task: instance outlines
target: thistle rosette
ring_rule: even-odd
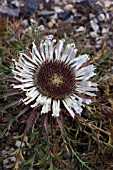
[[[15,67],[12,71],[16,80],[18,80],[19,84],[12,84],[13,88],[20,89],[24,92],[26,97],[22,100],[25,105],[30,105],[31,108],[36,108],[42,105],[41,114],[49,113],[51,110],[52,116],[57,117],[59,116],[61,109],[62,104],[74,119],[75,114],[81,114],[84,104],[90,104],[92,101],[92,97],[97,95],[95,95],[94,91],[97,91],[97,82],[91,82],[89,79],[95,75],[95,67],[93,64],[87,65],[89,58],[87,54],[76,56],[77,52],[76,46],[73,43],[69,44],[64,48],[64,40],[59,40],[58,44],[56,41],[57,40],[47,37],[44,41],[40,43],[39,51],[33,41],[32,49],[30,52],[30,56],[21,51],[18,61],[14,60]]]

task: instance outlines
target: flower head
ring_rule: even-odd
[[[94,65],[88,65],[87,67],[85,63],[90,59],[87,54],[76,56],[77,50],[75,47],[75,44],[68,44],[64,49],[64,41],[60,40],[57,44],[55,39],[52,39],[48,37],[44,41],[40,43],[39,51],[36,47],[35,43],[33,42],[32,50],[29,56],[22,52],[20,54],[18,61],[14,61],[15,67],[12,71],[16,80],[20,81],[20,84],[13,84],[13,88],[18,88],[24,91],[26,96],[23,100],[24,104],[26,105],[30,104],[31,108],[35,108],[41,105],[42,107],[41,113],[47,113],[52,110],[52,116],[58,117],[60,112],[62,103],[74,119],[75,112],[76,113],[81,115],[83,103],[90,104],[91,102],[91,97],[96,95],[92,92],[97,90],[97,83],[88,80],[95,75],[94,71],[95,69]]]

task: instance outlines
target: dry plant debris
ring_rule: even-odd
[[[80,0],[67,0],[63,1],[57,0],[52,1],[48,0],[40,3],[32,14],[23,17],[23,14],[17,12],[18,16],[12,18],[6,13],[1,12],[0,23],[0,105],[0,129],[1,143],[0,148],[1,152],[0,157],[0,169],[4,170],[8,169],[25,170],[23,169],[42,170],[79,170],[112,170],[113,168],[113,86],[113,26],[113,2],[110,0],[96,0],[92,1]],[[15,90],[9,85],[17,82],[13,80],[11,71],[14,66],[12,60],[13,59],[17,60],[19,56],[19,51],[27,50],[32,47],[32,42],[35,40],[38,46],[43,38],[50,34],[54,35],[55,39],[59,40],[64,37],[65,41],[65,46],[70,43],[75,43],[80,54],[89,54],[91,59],[88,64],[94,64],[96,67],[96,76],[91,80],[98,83],[98,90],[96,93],[96,98],[90,105],[86,105],[81,115],[76,115],[74,119],[70,117],[68,112],[63,107],[62,116],[53,119],[50,114],[43,116],[40,115],[41,108],[40,107],[37,113],[35,110],[30,114],[32,110],[29,106],[24,107],[24,106],[19,99],[24,94],[20,91]],[[2,5],[12,9],[22,11],[26,1],[10,1],[1,1]]]

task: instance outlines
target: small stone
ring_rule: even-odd
[[[72,13],[73,15],[72,11],[64,11],[66,12],[62,12],[58,14],[58,18],[62,20],[66,20],[67,18],[71,17]]]
[[[64,153],[63,155],[63,159],[67,160],[65,159],[71,159],[72,158],[72,154],[70,153]]]
[[[9,150],[9,146],[6,146],[5,149],[7,152]]]
[[[40,17],[39,24],[42,25],[46,25],[48,21],[46,17],[42,16],[44,17]]]
[[[25,142],[22,142],[22,147],[26,146],[25,145]]]
[[[56,35],[57,33],[57,29],[54,29],[50,31],[53,33],[51,34]]]
[[[2,150],[1,152],[3,156],[6,156],[7,155],[7,151],[6,150]]]
[[[16,150],[12,147],[9,149],[9,153],[12,153],[12,151]]]
[[[85,31],[85,27],[81,26],[77,29],[77,32],[81,32]]]
[[[8,159],[4,159],[3,161],[3,165],[4,165],[8,164],[9,160]]]
[[[113,40],[109,39],[107,42],[108,45],[112,48],[113,48]]]
[[[13,2],[15,0],[5,0],[5,3],[7,4],[8,3],[9,4]],[[4,1],[4,0],[1,0],[3,1]]]
[[[47,4],[48,2],[49,4],[49,0],[45,0]]]
[[[99,21],[105,21],[105,16],[102,12],[101,15],[100,13],[98,17]]]
[[[110,7],[111,3],[111,1],[107,0],[105,0],[104,3],[105,7],[108,8]]]
[[[58,13],[64,12],[60,7],[56,6],[55,5],[54,10],[57,14]]]
[[[20,7],[20,2],[16,0],[12,1],[14,2],[11,2],[11,4],[17,6],[15,7]]]
[[[101,45],[96,45],[96,47],[95,45],[96,49],[100,49],[101,47]]]
[[[50,21],[50,22],[47,23],[47,24],[49,28],[53,28],[54,24],[54,23]]]
[[[85,46],[90,49],[92,49],[92,45],[88,44]]]
[[[50,21],[54,24],[56,24],[56,21],[53,19]]]
[[[98,36],[98,34],[96,32],[92,31],[91,33],[90,31],[90,36],[93,38],[97,38]]]
[[[74,8],[70,11],[74,12],[72,13],[76,15],[77,13],[77,9]]]
[[[53,34],[49,34],[48,37],[49,39],[53,39],[54,38]],[[28,141],[28,138],[26,136],[26,141]]]
[[[80,3],[82,1],[80,0],[73,0],[74,3]]]
[[[89,18],[91,19],[95,17],[96,16],[92,13],[89,13]]]
[[[102,44],[102,40],[100,40],[96,41],[96,43],[97,45],[101,45]]]
[[[5,133],[5,136],[8,136],[9,134],[9,132]]]
[[[38,30],[42,31],[46,30],[45,29],[44,25],[40,25],[39,27],[38,25]]]
[[[11,159],[10,160],[13,162],[17,161],[15,160],[17,159],[13,156],[9,158]]]
[[[14,165],[15,164],[11,164],[7,165],[3,165],[5,169],[5,170],[8,169],[13,169]]]
[[[109,20],[110,20],[110,14],[108,13],[106,13],[106,19]]]
[[[68,11],[73,9],[73,5],[71,4],[67,4],[64,8],[64,10]]]
[[[39,12],[38,15],[39,16],[48,16],[56,14],[55,13],[55,11],[43,10]]]
[[[70,17],[65,20],[65,23],[73,23],[73,16]]]
[[[62,21],[58,19],[57,21],[58,25],[62,24]]]
[[[40,3],[39,5],[39,9],[40,11],[44,9],[44,3]]]
[[[50,17],[50,18],[56,20],[57,18],[57,14],[55,14]]]
[[[87,17],[86,16],[83,16],[82,15],[81,20],[86,21],[87,19]]]
[[[42,0],[32,0],[34,1],[30,0],[26,0],[24,6],[23,11],[22,9],[21,14],[25,17],[23,18],[31,16],[36,10],[39,6],[39,4],[40,4]]]
[[[102,28],[102,34],[105,34],[109,32],[109,28]]]
[[[31,24],[36,24],[37,22],[35,19],[31,18],[30,20]]]
[[[93,20],[90,20],[90,22],[91,26],[94,31],[94,32],[98,32],[99,28],[98,24]]]
[[[93,18],[93,21],[97,24],[99,22],[97,18]]]
[[[20,147],[21,145],[21,141],[17,140],[15,144],[16,147]]]
[[[20,161],[19,159],[18,164],[21,165],[22,163],[21,159]]]
[[[28,26],[28,20],[26,19],[24,19],[21,23],[22,26]]]

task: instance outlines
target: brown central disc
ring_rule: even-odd
[[[70,96],[74,91],[75,87],[75,73],[73,69],[65,63],[60,61],[47,61],[42,64],[37,72],[36,71],[35,78],[35,83],[40,93],[45,96],[50,97],[53,99],[65,99],[65,98]]]

